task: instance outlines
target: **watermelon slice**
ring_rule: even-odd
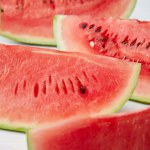
[[[100,16],[105,16],[124,17],[128,17],[131,13],[136,3],[136,0],[80,0],[64,0],[62,1],[56,0],[6,0],[1,0],[1,18],[2,22],[1,25],[0,34],[7,37],[20,42],[33,44],[48,45],[56,45],[56,43],[54,39],[52,27],[53,16],[56,14],[75,14],[79,15],[84,14],[90,14],[93,16],[97,15]],[[115,7],[118,6],[119,4],[119,7]]]
[[[150,148],[150,108],[149,108],[139,112],[119,114],[112,116],[107,116],[99,118],[83,118],[77,121],[72,121],[61,124],[59,124],[56,126],[44,127],[46,128],[31,130],[28,134],[28,145],[30,150],[51,150],[49,149],[56,150],[149,150]]]
[[[146,103],[150,103],[150,87],[149,89],[150,81],[150,39],[149,35],[150,27],[150,22],[143,22],[136,20],[124,20],[109,18],[100,18],[102,19],[95,18],[95,19],[88,16],[79,17],[77,16],[56,16],[54,22],[55,34],[57,42],[59,48],[65,51],[69,50],[74,51],[78,51],[87,53],[91,53],[99,55],[103,55],[117,58],[123,60],[142,63],[142,67],[139,79],[138,85],[131,98],[133,100],[134,100]]]
[[[32,47],[0,45],[0,98],[1,96],[0,105],[0,128],[22,131],[28,128],[32,128],[44,125],[51,124],[72,118],[77,118],[83,116],[94,116],[112,113],[118,111],[130,97],[136,85],[136,84],[140,70],[140,64],[124,62],[116,59],[99,56],[98,60],[102,63],[97,63],[92,61],[92,55],[86,55],[78,53],[75,55],[44,49]]]

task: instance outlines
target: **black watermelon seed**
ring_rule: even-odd
[[[123,41],[122,44],[127,45],[129,43],[127,41]]]
[[[124,40],[123,39],[122,44],[127,45],[129,41],[129,40],[127,35]]]
[[[4,12],[4,9],[1,8],[1,12]]]
[[[86,23],[81,23],[80,26],[83,30],[84,29],[86,28],[88,24]]]
[[[80,87],[80,92],[83,94],[87,93],[86,92],[86,88],[83,86]]]

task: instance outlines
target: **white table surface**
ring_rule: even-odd
[[[0,131],[0,150],[27,150],[26,135],[21,133],[12,132],[1,130]],[[131,14],[131,18],[134,18],[142,20],[149,20],[150,22],[150,0],[138,0],[138,2],[134,11],[132,15]],[[129,111],[138,110],[149,106],[133,102],[129,102],[120,110],[123,111]],[[2,37],[0,37],[0,43],[13,44],[15,44],[16,43],[12,41]]]

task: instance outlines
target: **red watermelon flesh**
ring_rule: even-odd
[[[14,1],[10,0],[4,1],[6,0],[1,0],[2,13],[1,18],[2,21],[1,26],[1,34],[5,36],[7,36],[14,39],[14,40],[26,43],[36,44],[47,45],[55,45],[55,41],[53,37],[52,24],[53,17],[55,13],[54,9],[53,4],[46,4],[41,0],[12,0]]]
[[[120,59],[132,62],[138,62],[142,64],[142,67],[139,80],[138,85],[131,99],[147,103],[150,103],[150,87],[149,89],[150,81],[150,36],[149,38],[150,22],[143,22],[136,20],[125,20],[109,18],[92,18],[88,16],[81,17],[75,16],[57,16],[54,21],[54,25],[57,42],[59,48],[65,51],[69,50],[74,51],[78,51],[87,53],[91,53],[99,55],[103,55]]]
[[[136,0],[121,0],[123,1],[117,0],[77,0],[79,1],[73,0],[65,0],[61,1],[57,0],[21,0],[1,0],[1,19],[2,21],[1,26],[0,33],[5,36],[21,42],[34,44],[49,45],[55,45],[56,43],[54,39],[52,27],[52,23],[54,15],[57,14],[75,14],[79,15],[88,14],[95,16],[95,15],[100,16],[126,17],[131,13],[136,3]],[[118,5],[121,7],[116,7],[116,5]]]
[[[131,95],[136,85],[140,67],[139,64],[129,63],[114,59],[101,56],[98,57],[101,58],[101,64],[95,63],[82,54],[81,56],[74,56],[71,54],[58,52],[49,50],[49,53],[42,53],[43,50],[48,51],[47,49],[43,49],[32,47],[0,45],[0,77],[0,98],[1,96],[0,105],[0,127],[6,129],[19,130],[24,130],[24,128],[30,128],[57,122],[74,117],[99,115],[111,113],[120,109],[122,105],[126,102]]]
[[[130,113],[118,114],[113,116],[109,116],[96,118],[84,118],[74,121],[67,122],[65,123],[47,127],[41,129],[31,130],[28,134],[28,145],[30,150],[51,150],[49,149],[56,150],[149,150],[150,148],[150,110],[149,108],[138,112]]]

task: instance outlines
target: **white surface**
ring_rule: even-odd
[[[25,134],[18,133],[5,131],[0,130],[0,150],[27,150],[27,147],[26,138]],[[134,11],[131,17],[132,18],[134,18],[142,20],[150,20],[150,0],[138,0],[138,2]],[[144,108],[142,107],[147,107],[147,105],[143,105],[138,103],[132,102],[128,102],[121,110],[121,112],[128,111],[138,110]],[[12,41],[5,38],[0,37],[0,43],[12,44],[16,44],[16,43]]]

